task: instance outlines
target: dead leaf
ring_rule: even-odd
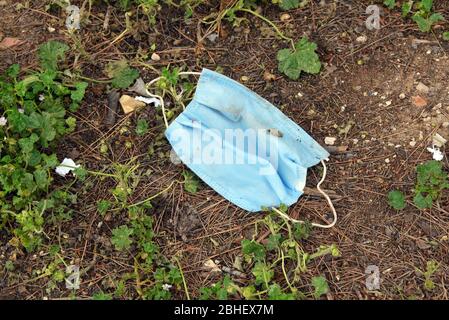
[[[0,50],[4,50],[23,44],[25,41],[18,39],[19,38],[5,37],[0,43]]]
[[[263,80],[270,81],[276,80],[276,76],[268,71],[266,70],[265,69],[263,77],[265,79]]]
[[[427,101],[423,98],[420,96],[413,96],[412,99],[412,103],[417,107],[423,107],[427,106]]]
[[[209,272],[217,272],[221,273],[221,269],[218,266],[213,260],[209,259],[204,263],[204,267],[205,267],[211,271]]]
[[[143,102],[137,100],[132,97],[127,95],[123,95],[120,99],[119,101],[125,114],[127,114],[134,111],[139,108],[144,107],[146,104]]]
[[[146,88],[145,83],[141,77],[139,77],[136,81],[133,86],[128,89],[129,91],[134,92],[141,96],[148,97],[150,97],[150,95],[148,95],[148,92]]]
[[[421,239],[417,239],[416,241],[416,245],[417,245],[419,249],[424,250],[426,250],[432,247],[427,243],[427,241]]]

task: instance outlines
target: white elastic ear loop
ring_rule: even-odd
[[[318,191],[322,194],[327,201],[332,211],[333,215],[333,222],[327,225],[312,223],[310,224],[314,227],[322,228],[326,229],[331,228],[336,224],[337,220],[337,213],[333,204],[329,196],[322,190],[320,186],[324,181],[326,177],[327,172],[327,168],[325,163],[322,159],[321,162],[322,166],[323,164],[324,171],[323,169],[323,174],[321,180],[318,182],[317,187]],[[292,218],[278,209],[274,207],[272,207],[273,212],[274,211],[284,218],[292,222],[297,223],[305,223],[305,221],[299,220]]]
[[[146,93],[151,97],[159,99],[161,104],[161,107],[163,115],[164,123],[167,129],[169,125],[166,117],[165,110],[165,106],[163,98],[161,96],[150,93],[147,88],[149,87],[162,78],[163,77],[157,77],[146,84]],[[201,75],[201,72],[179,72],[179,75]]]

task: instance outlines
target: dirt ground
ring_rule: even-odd
[[[146,82],[158,75],[137,62],[138,48],[147,49],[155,42],[161,61],[147,63],[158,69],[168,65],[185,66],[185,70],[200,71],[203,66],[211,69],[222,68],[225,75],[242,82],[248,87],[277,106],[323,145],[325,137],[336,137],[336,146],[348,146],[345,152],[332,154],[324,187],[338,195],[335,205],[339,218],[337,225],[329,230],[315,229],[303,245],[312,252],[318,245],[335,243],[341,251],[341,257],[314,260],[303,277],[303,288],[307,287],[313,274],[320,273],[326,276],[330,289],[326,299],[448,299],[449,255],[449,196],[447,192],[433,209],[417,210],[410,198],[406,209],[398,212],[388,206],[386,194],[393,188],[409,192],[415,184],[416,165],[432,158],[427,149],[435,132],[449,139],[449,42],[444,42],[433,33],[420,33],[413,22],[402,19],[399,12],[382,14],[381,30],[368,31],[365,27],[365,9],[372,1],[312,1],[306,8],[289,11],[290,19],[281,21],[281,10],[268,6],[262,13],[295,39],[305,34],[318,45],[318,52],[325,67],[319,75],[303,75],[295,82],[277,72],[276,51],[285,45],[271,33],[263,22],[251,16],[237,29],[223,21],[221,36],[214,41],[198,39],[205,29],[198,21],[217,5],[211,1],[197,9],[191,23],[185,24],[181,12],[166,11],[159,14],[154,28],[150,28],[143,18],[133,34],[114,44],[109,43],[124,29],[123,14],[113,9],[109,29],[103,30],[106,5],[94,5],[88,23],[84,23],[79,33],[80,45],[87,54],[71,61],[73,68],[94,79],[107,79],[102,70],[109,61],[124,58],[131,60]],[[193,296],[200,287],[217,280],[202,268],[207,259],[218,259],[222,265],[231,266],[251,225],[261,214],[248,213],[225,200],[203,183],[197,194],[188,194],[179,184],[155,200],[149,213],[155,216],[159,243],[165,255],[180,254],[184,273]],[[114,162],[124,163],[137,156],[141,161],[141,172],[152,171],[141,179],[133,197],[137,200],[158,193],[175,180],[182,180],[183,165],[176,165],[157,154],[171,150],[168,142],[161,138],[165,126],[152,109],[143,111],[151,125],[149,134],[139,139],[120,135],[117,128],[127,122],[134,123],[135,117],[119,114],[115,127],[108,127],[103,123],[107,112],[106,85],[99,83],[90,84],[84,103],[75,115],[78,120],[77,131],[66,138],[58,152],[62,159],[67,154],[90,169],[103,169]],[[110,182],[105,182],[79,187],[81,191],[73,220],[46,232],[48,243],[59,242],[67,259],[87,269],[76,296],[88,298],[96,291],[107,288],[109,279],[133,270],[133,263],[126,254],[115,252],[109,241],[111,230],[127,219],[126,215],[98,216],[95,203],[109,192]],[[60,11],[46,11],[41,1],[5,1],[0,7],[0,37],[17,37],[25,41],[19,46],[0,52],[0,72],[12,63],[20,63],[25,71],[36,67],[35,52],[38,45],[50,39],[71,41],[64,31],[65,15]],[[0,297],[25,299],[64,298],[70,293],[62,287],[46,292],[46,279],[34,279],[33,270],[40,269],[48,262],[44,250],[30,254],[17,251],[9,245],[7,236],[0,233],[0,260],[2,264],[13,255],[20,268],[13,279],[0,275]],[[330,214],[324,200],[305,196],[289,209],[290,216],[324,222]],[[425,269],[426,263],[433,259],[441,264],[434,277],[436,288],[431,292],[423,290],[424,278],[415,269]],[[382,287],[375,291],[367,291],[365,269],[372,264],[379,267]],[[449,2],[435,1],[435,10],[449,18]],[[99,151],[100,142],[106,138],[112,149],[110,157],[103,157]],[[319,168],[309,171],[307,186],[314,187],[320,177]],[[194,214],[200,220],[193,229],[188,217]],[[426,106],[416,106],[416,95],[426,100]],[[264,80],[265,70],[275,75],[275,80]],[[149,144],[155,147],[154,156],[147,155]],[[417,86],[421,81],[429,90],[418,91]],[[132,141],[132,148],[124,148],[125,141]],[[446,152],[443,162],[446,169],[449,165]],[[18,2],[25,6],[17,11]]]

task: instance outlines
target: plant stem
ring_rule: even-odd
[[[285,40],[289,41],[292,46],[293,49],[295,49],[295,44],[293,39],[284,35],[280,30],[272,21],[256,12],[250,9],[245,8],[238,9],[238,11],[240,11],[247,12],[252,14],[258,18],[262,20],[271,26],[280,37]]]
[[[87,77],[81,75],[77,75],[77,77],[83,80],[84,80],[96,83],[101,83],[105,84],[110,83],[113,81],[111,80],[99,80]]]
[[[180,262],[179,261],[176,256],[175,259],[178,265],[178,267],[180,271],[184,287],[185,292],[186,294],[187,300],[190,300],[190,298],[187,285],[185,279]]]
[[[287,283],[289,287],[292,292],[294,291],[294,289],[291,284],[289,280],[288,276],[285,269],[285,265],[284,254],[281,248],[281,257],[282,261],[281,264],[283,273]]]

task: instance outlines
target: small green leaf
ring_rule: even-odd
[[[110,201],[103,199],[97,203],[97,209],[100,214],[101,215],[103,216],[110,208],[112,205],[112,203]]]
[[[314,293],[314,297],[317,299],[328,292],[329,289],[327,281],[324,276],[320,276],[316,277],[313,277],[312,280],[312,284],[315,290]]]
[[[295,295],[291,293],[286,293],[282,291],[281,287],[277,284],[271,284],[268,290],[268,299],[271,300],[295,300]]]
[[[299,0],[280,0],[279,5],[280,8],[284,10],[289,10],[294,9],[299,7],[299,4],[300,6]]]
[[[442,36],[443,36],[443,40],[448,41],[449,41],[449,31],[445,32],[444,32]]]
[[[419,4],[420,9],[422,9],[426,11],[426,12],[430,12],[433,6],[433,0],[421,0]]]
[[[253,255],[257,260],[261,260],[265,258],[266,254],[264,246],[260,244],[253,240],[244,239],[241,243],[242,247],[242,252],[246,255]]]
[[[401,210],[405,208],[406,204],[405,202],[405,198],[404,194],[400,191],[396,190],[392,191],[390,191],[388,195],[388,204],[392,207],[397,210]]]
[[[88,84],[89,83],[83,82],[79,82],[75,83],[75,90],[71,92],[71,98],[73,101],[78,103],[81,102],[84,97],[86,88],[87,88]]]
[[[415,204],[419,209],[423,209],[430,208],[432,207],[433,203],[432,197],[429,195],[424,196],[422,193],[417,193],[419,194],[416,194],[413,200]]]
[[[84,181],[88,173],[86,169],[80,166],[73,170],[73,172],[77,179],[81,181]]]
[[[252,273],[255,277],[255,284],[258,285],[264,285],[265,288],[267,288],[267,284],[270,282],[274,275],[274,271],[269,268],[266,264],[261,262],[257,262],[253,268]]]
[[[129,249],[132,243],[132,239],[130,239],[130,237],[133,233],[133,229],[128,228],[128,226],[124,225],[121,226],[112,230],[112,236],[111,241],[115,246],[116,250],[120,251],[124,250]]]
[[[282,240],[282,235],[280,234],[271,234],[268,239],[267,244],[266,243],[267,250],[274,250],[278,248],[280,244],[281,238]]]
[[[148,122],[144,119],[139,119],[137,122],[136,129],[136,133],[137,135],[142,136],[146,134],[148,132],[149,128]]]
[[[107,293],[105,293],[102,291],[95,293],[92,297],[93,300],[112,300],[112,295]]]
[[[123,89],[127,88],[133,84],[135,80],[139,77],[139,72],[135,69],[129,67],[126,61],[122,60],[123,61],[118,61],[112,62],[108,64],[106,72],[112,80],[111,85],[115,88],[119,88]]]
[[[65,59],[65,53],[70,49],[66,44],[53,40],[48,42],[41,45],[38,50],[38,56],[40,60],[41,68],[44,70],[49,70],[56,71],[58,68],[58,62]]]
[[[396,5],[396,1],[394,0],[384,0],[384,2],[383,2],[385,6],[386,6],[390,9],[393,9]]]
[[[31,153],[31,152],[34,148],[34,143],[38,141],[39,139],[37,135],[33,133],[30,137],[26,138],[22,138],[18,140],[19,146],[20,146],[23,153]]]
[[[418,14],[413,15],[412,19],[416,22],[421,32],[429,32],[431,28],[431,24],[429,23],[428,19],[424,18],[424,17],[417,13]]]
[[[402,5],[402,17],[406,17],[411,11],[413,6],[413,1],[407,1],[409,2],[404,2]]]
[[[293,234],[294,238],[297,240],[303,240],[308,238],[310,234],[312,229],[312,225],[308,222],[304,223],[297,223],[294,225]]]
[[[36,183],[37,187],[42,190],[45,190],[49,184],[48,175],[46,170],[40,169],[38,169],[34,171],[34,176]]]
[[[185,171],[182,173],[184,177],[184,190],[190,193],[195,194],[198,190],[199,185],[199,181],[194,174],[189,171]]]
[[[6,74],[11,78],[15,78],[19,75],[20,71],[20,65],[18,64],[13,64],[6,70]]]
[[[299,77],[302,71],[313,74],[319,73],[321,69],[321,63],[317,54],[315,51],[317,49],[317,45],[313,42],[309,42],[307,38],[303,37],[300,41],[296,42],[295,49],[285,49],[279,50],[277,54],[278,66],[279,71],[283,73],[293,80],[297,80]]]
[[[67,133],[73,132],[75,130],[76,126],[76,118],[72,117],[68,117],[65,121],[65,122],[67,125]]]

